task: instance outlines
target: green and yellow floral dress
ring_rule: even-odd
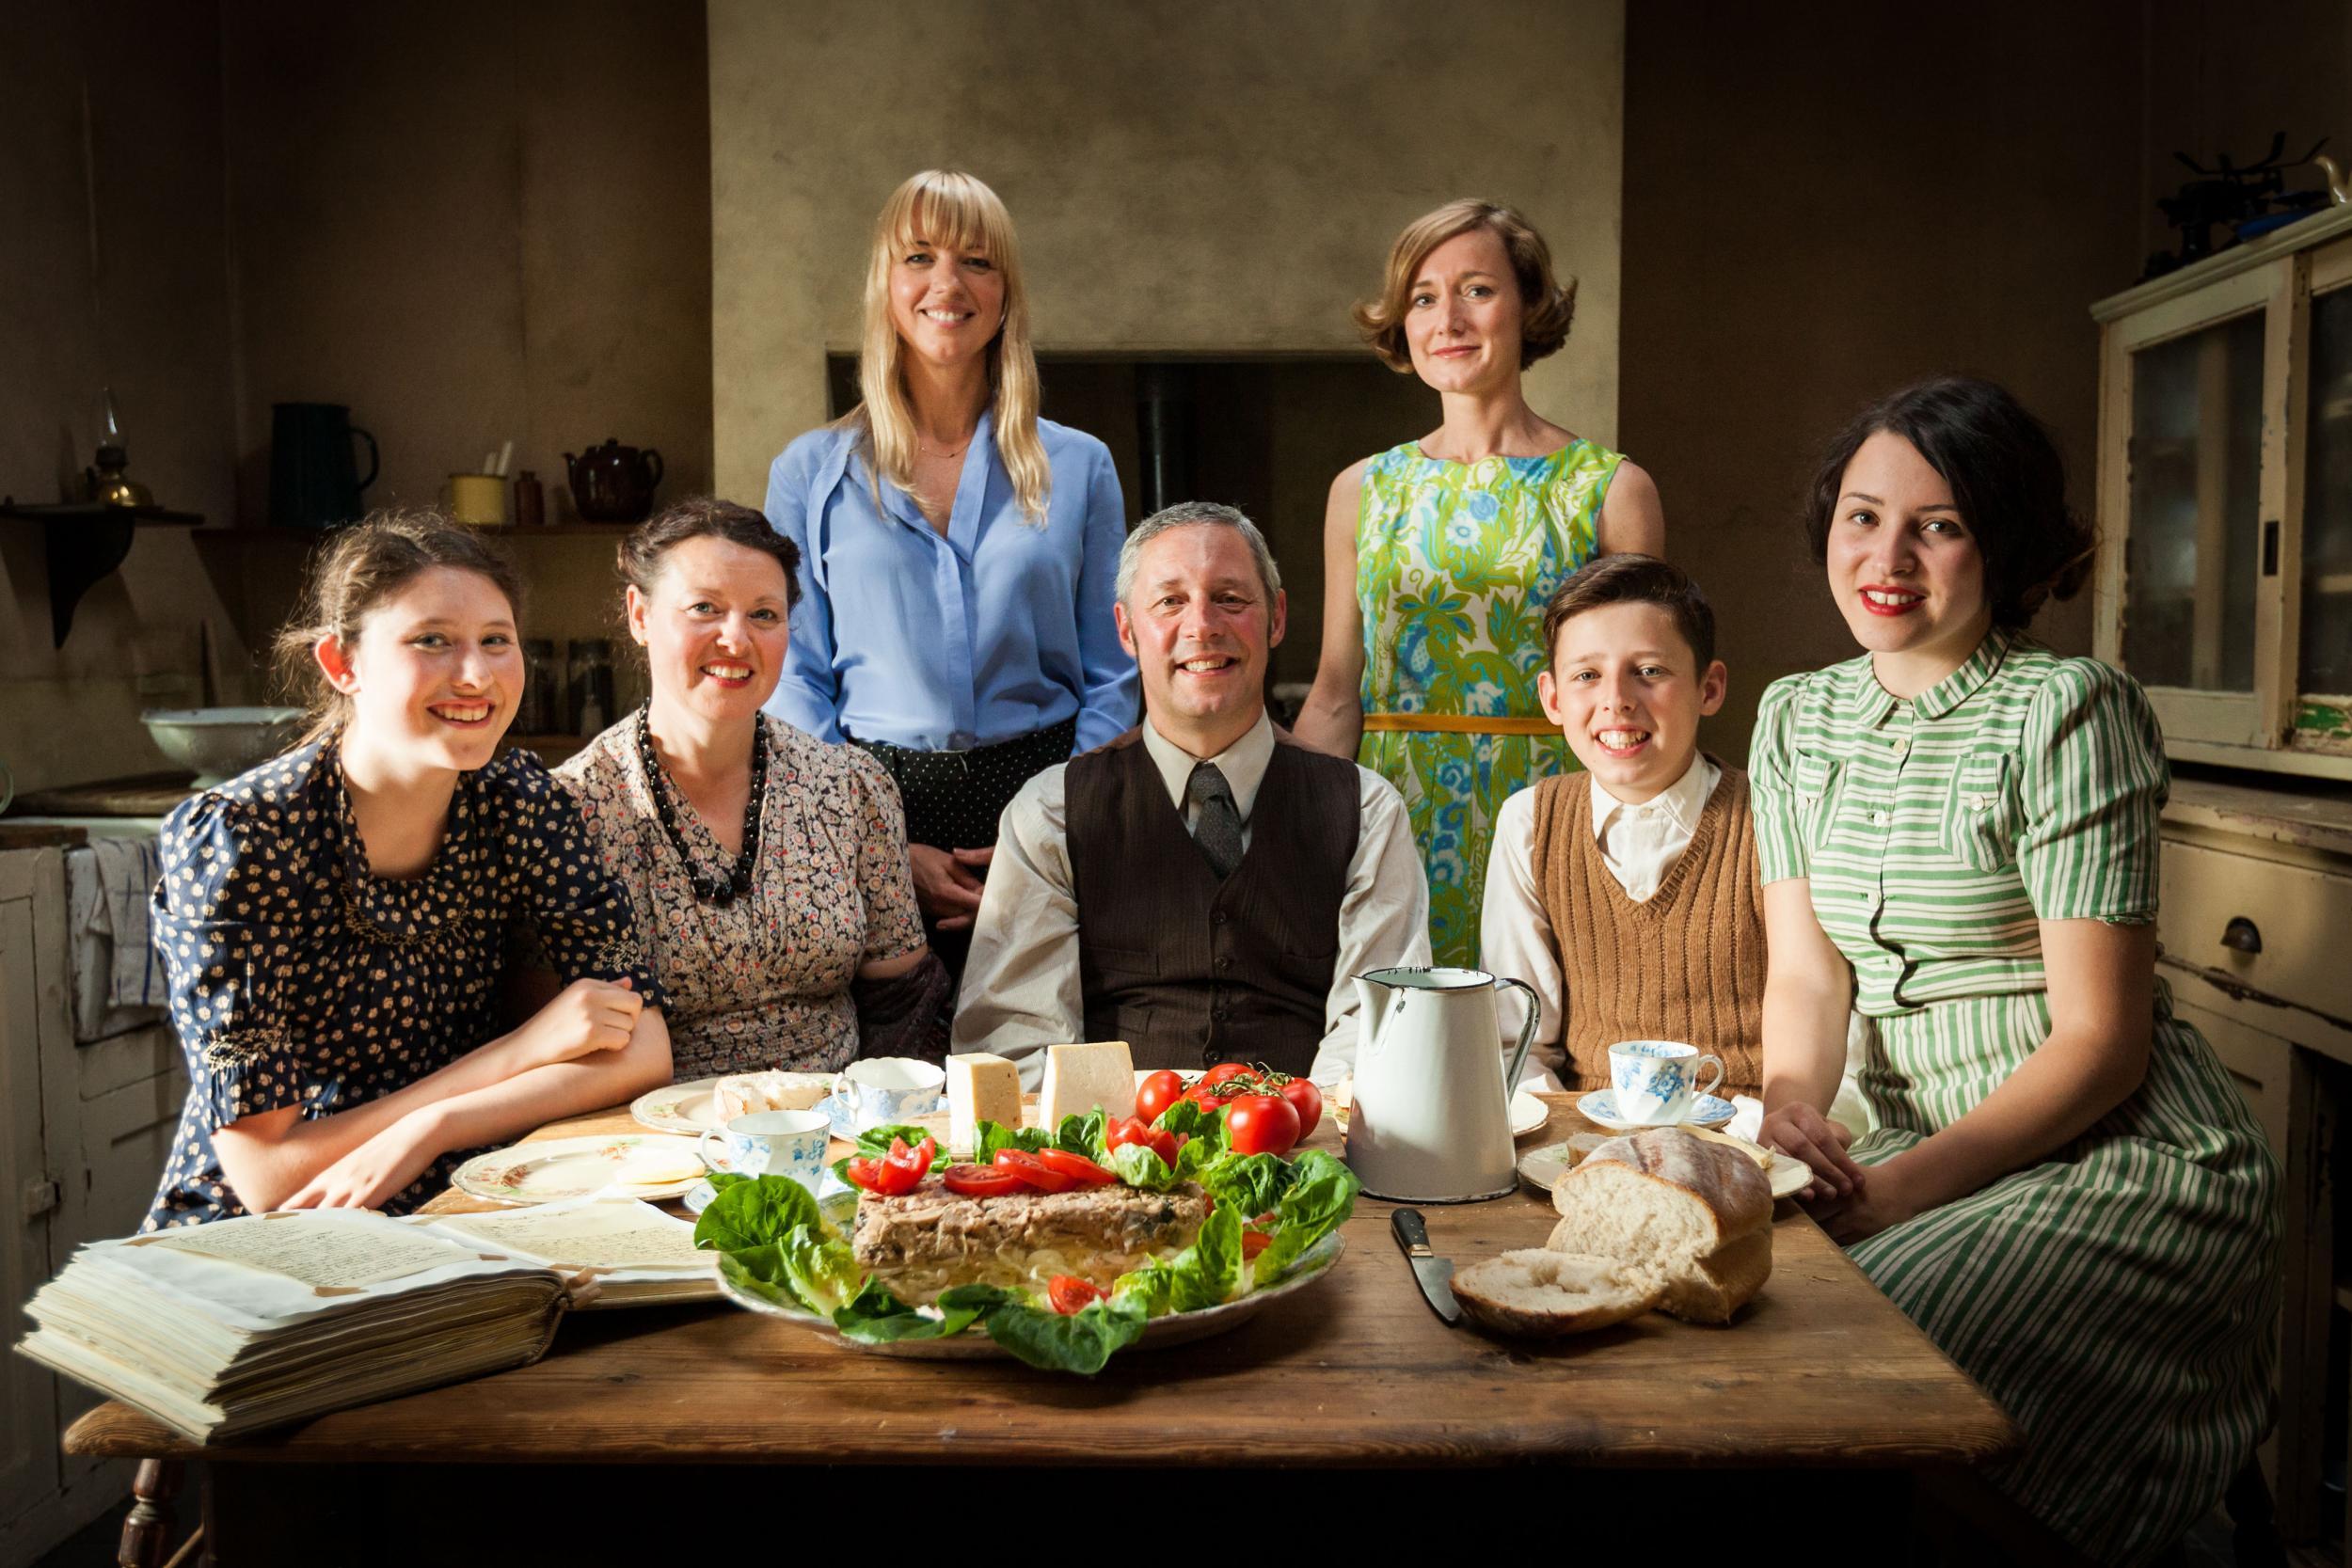
[[[1431,459],[1411,442],[1375,456],[1363,474],[1357,531],[1357,585],[1365,646],[1361,701],[1366,726],[1358,761],[1395,784],[1405,800],[1427,877],[1434,961],[1475,967],[1484,881],[1496,815],[1511,794],[1575,766],[1564,738],[1543,723],[1535,683],[1549,657],[1540,634],[1544,606],[1560,582],[1594,557],[1600,508],[1621,455],[1580,438],[1555,452],[1533,457],[1494,456],[1465,464]]]
[[[1877,1041],[1856,1078],[1878,1124],[1851,1151],[1866,1166],[1904,1153],[1968,1114],[2037,1050],[2052,1029],[2040,923],[2082,920],[2144,925],[2157,918],[2158,818],[2169,783],[2158,726],[2138,685],[2103,662],[2058,656],[2023,636],[1996,631],[1950,677],[1908,702],[1879,686],[1868,657],[1774,683],[1764,695],[1749,760],[1763,881],[1804,877],[1820,925],[1851,964],[1858,1009],[1875,1020]],[[2103,1562],[2137,1562],[2163,1549],[2217,1502],[2268,1425],[2280,1288],[2279,1168],[2246,1105],[2206,1040],[2171,1013],[2168,987],[2156,980],[2146,1076],[2134,1093],[2073,1142],[1980,1189],[1855,1243],[1850,1255],[1888,1296],[2007,1410],[2025,1433],[2025,1450],[1990,1478],[2081,1551]]]

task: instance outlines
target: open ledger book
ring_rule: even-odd
[[[531,1362],[545,1353],[564,1310],[716,1298],[715,1255],[693,1251],[693,1227],[636,1200],[579,1201],[489,1213],[395,1219],[365,1211],[316,1210],[247,1216],[87,1245],[25,1307],[37,1328],[17,1348],[33,1359],[142,1410],[199,1442],[225,1441],[263,1428]]]

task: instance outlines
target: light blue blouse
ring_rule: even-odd
[[[992,415],[983,414],[968,449],[944,538],[904,491],[884,483],[880,510],[852,431],[825,426],[798,437],[773,462],[765,511],[770,523],[801,548],[803,597],[791,614],[789,653],[769,713],[835,744],[850,736],[928,752],[1001,744],[1076,715],[1075,753],[1107,742],[1136,722],[1138,672],[1120,645],[1113,617],[1117,560],[1125,533],[1122,498],[1109,451],[1095,437],[1042,419],[1038,424],[1054,480],[1042,529],[1025,520],[995,447]]]

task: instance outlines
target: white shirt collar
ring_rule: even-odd
[[[1198,759],[1161,735],[1148,713],[1141,728],[1143,742],[1180,814],[1184,812],[1186,788],[1193,768],[1200,760],[1215,763],[1226,779],[1241,820],[1248,823],[1276,744],[1271,721],[1263,709],[1254,726],[1219,755]]]
[[[1657,808],[1680,833],[1693,833],[1719,775],[1719,768],[1702,753],[1694,753],[1691,764],[1676,783],[1645,804]],[[1613,813],[1634,809],[1612,795],[1595,775],[1591,777],[1593,828],[1597,838],[1605,832]]]

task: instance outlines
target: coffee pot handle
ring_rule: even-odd
[[[1504,1086],[1506,1102],[1516,1087],[1542,1016],[1540,999],[1531,986],[1518,979],[1498,976],[1495,983],[1499,987],[1513,987],[1525,993],[1527,1000],[1527,1014],[1521,1029],[1516,1049],[1506,1074]]]
[[[375,439],[370,432],[356,426],[350,426],[349,434],[366,441],[370,450],[370,464],[366,476],[357,481],[356,489],[363,491],[374,483],[380,471],[380,453]]]
[[[661,457],[657,449],[647,448],[641,452],[641,461],[649,470],[646,483],[649,490],[659,486],[665,471]]]

